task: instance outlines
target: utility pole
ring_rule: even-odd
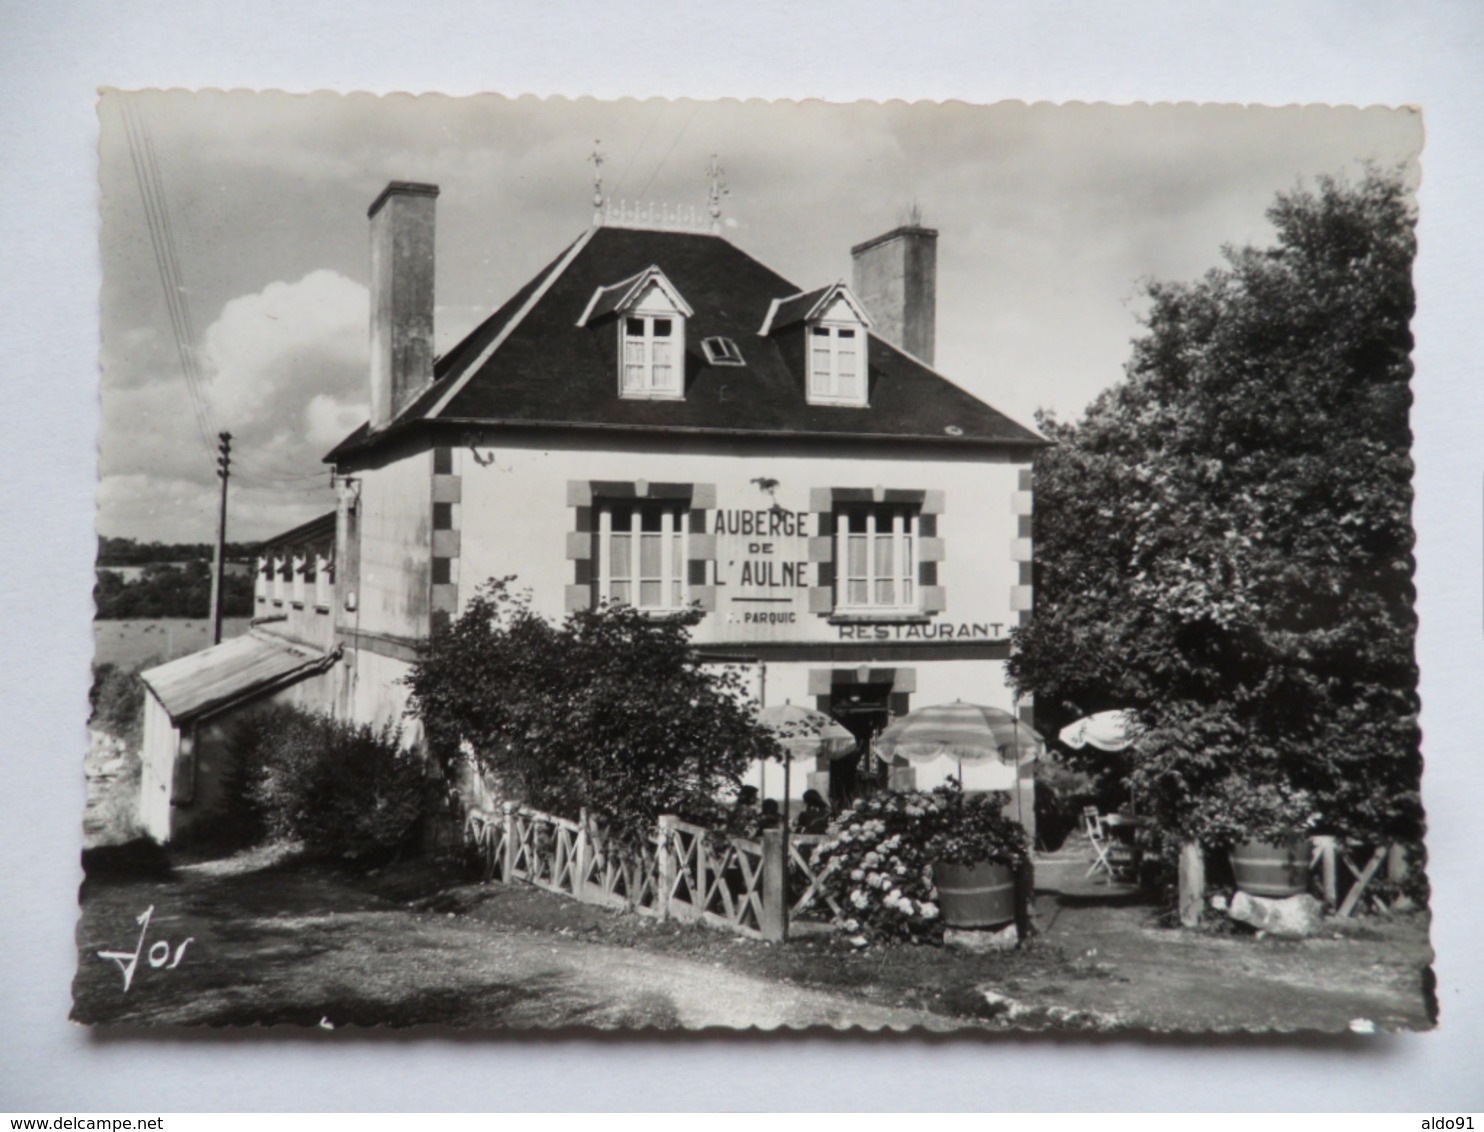
[[[222,600],[227,513],[227,497],[230,463],[231,433],[223,430],[219,435],[219,453],[217,459],[217,475],[221,481],[219,519],[213,566],[211,595],[212,643],[219,644],[222,637]]]

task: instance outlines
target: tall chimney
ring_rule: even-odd
[[[852,247],[853,289],[871,316],[881,337],[931,366],[934,359],[935,335],[937,230],[909,224]]]
[[[433,377],[435,204],[439,190],[436,185],[393,181],[386,186],[369,208],[371,247],[370,374],[370,425],[373,431],[385,427]]]

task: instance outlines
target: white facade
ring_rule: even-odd
[[[418,451],[381,467],[354,470],[342,501],[341,530],[360,537],[360,550],[342,546],[340,560],[359,563],[359,579],[346,581],[354,610],[341,609],[343,704],[352,717],[383,721],[402,712],[411,646],[427,632],[435,610],[455,617],[480,584],[514,574],[516,589],[530,589],[535,611],[554,620],[612,590],[602,548],[612,538],[611,507],[655,505],[667,516],[653,535],[665,548],[658,579],[707,611],[692,636],[705,652],[750,667],[754,695],[764,706],[787,701],[821,707],[873,732],[907,709],[958,700],[1017,710],[1004,676],[1009,634],[1028,606],[1028,463],[991,453],[925,453],[908,445],[846,446],[813,442],[678,443],[658,452],[663,437],[598,437],[575,430],[534,432],[470,431],[463,446]],[[845,533],[829,533],[840,496],[865,499],[864,510],[894,499],[917,519],[910,548],[915,592],[892,613],[857,613],[847,608],[839,569]],[[1015,770],[996,763],[962,767],[946,761],[916,768],[917,785],[927,788],[961,774],[968,789],[1015,789]],[[774,796],[782,794],[782,769],[754,767],[749,779]],[[821,781],[804,765],[791,774],[793,797]],[[680,566],[670,561],[670,546],[683,547]],[[638,604],[637,578],[629,602]]]
[[[457,617],[483,583],[510,577],[531,593],[533,611],[554,620],[602,602],[625,603],[659,618],[692,607],[703,612],[691,638],[709,661],[744,666],[759,704],[802,703],[830,712],[857,736],[860,757],[799,770],[789,792],[828,786],[838,799],[854,796],[856,772],[878,770],[867,753],[872,736],[912,708],[962,700],[1025,713],[1005,683],[1010,632],[1031,610],[1030,459],[1045,441],[932,369],[935,231],[907,226],[851,250],[884,310],[870,311],[844,282],[801,289],[718,235],[608,224],[603,218],[465,339],[432,364],[418,345],[432,316],[434,186],[392,182],[372,206],[373,281],[371,419],[331,453],[341,487],[336,554],[337,712],[377,724],[402,717],[408,692],[402,680],[438,621]],[[1022,790],[1031,768],[943,765],[898,769],[895,779],[930,786],[960,775],[966,788]],[[753,767],[752,778],[775,797],[782,789],[778,768]],[[1031,825],[1026,796],[1016,810]]]

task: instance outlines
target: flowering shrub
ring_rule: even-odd
[[[411,713],[422,721],[430,750],[452,774],[469,755],[503,795],[545,812],[575,818],[583,807],[602,825],[614,850],[642,857],[660,815],[706,816],[713,797],[734,790],[751,761],[777,757],[777,743],[755,719],[743,693],[738,669],[705,664],[689,639],[702,614],[696,610],[658,621],[625,604],[574,611],[556,625],[531,608],[530,595],[513,593],[510,578],[492,580],[477,590],[458,619],[434,635],[407,677]]]
[[[1005,816],[1003,810],[1009,799],[1007,794],[999,792],[984,794],[963,795],[955,783],[933,792],[946,798],[950,805],[943,811],[942,826],[935,833],[929,846],[933,859],[941,863],[969,866],[986,862],[994,862],[1016,867],[1027,863],[1030,853],[1029,839],[1023,827]]]
[[[1322,816],[1316,811],[1314,798],[1309,792],[1283,784],[1249,782],[1237,776],[1229,776],[1220,782],[1195,809],[1192,823],[1200,840],[1209,847],[1224,849],[1248,840],[1280,844],[1296,837],[1307,837],[1319,824]]]
[[[955,784],[929,792],[881,793],[864,800],[841,816],[827,841],[819,846],[813,859],[820,869],[821,883],[845,911],[838,923],[859,947],[875,939],[896,939],[934,943],[942,941],[942,924],[932,872],[934,862],[968,863],[992,860],[1014,865],[1023,861],[1028,851],[1024,830],[999,812],[1007,799],[1001,794],[963,796]]]

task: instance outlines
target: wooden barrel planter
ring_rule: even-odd
[[[1242,843],[1231,849],[1230,858],[1237,887],[1250,895],[1274,898],[1283,898],[1307,892],[1311,857],[1311,842],[1306,838],[1297,838],[1281,843],[1251,841]]]
[[[1015,882],[1012,868],[1005,864],[985,862],[970,866],[947,864],[934,864],[933,874],[943,921],[947,927],[968,928],[996,927],[1016,919]]]

